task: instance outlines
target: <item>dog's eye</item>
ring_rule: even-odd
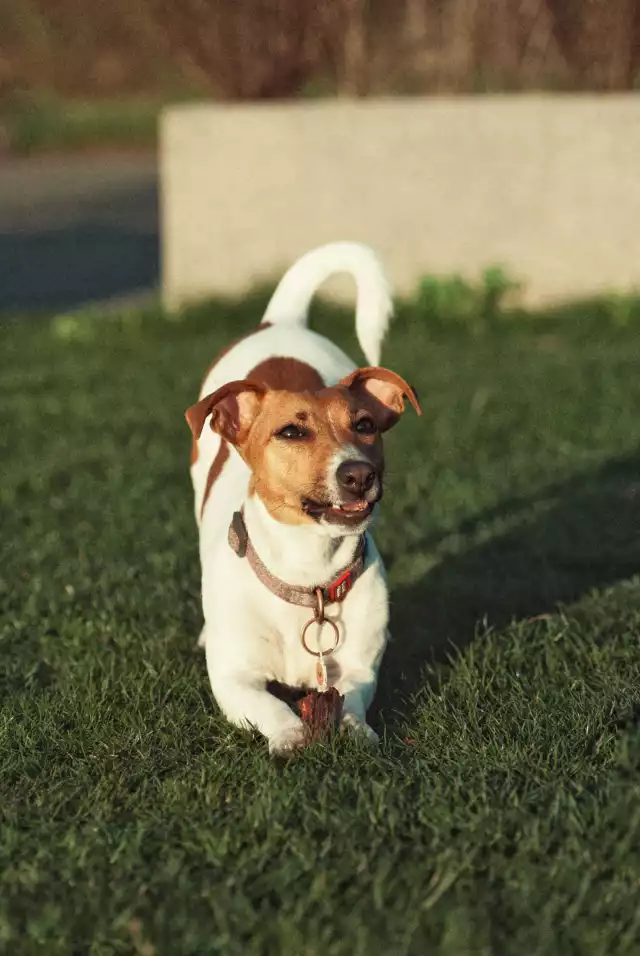
[[[360,434],[365,434],[369,435],[376,434],[378,430],[373,420],[369,417],[363,417],[356,422],[354,426],[355,431]]]
[[[276,437],[290,440],[300,440],[308,437],[308,431],[292,423],[285,426],[276,432]]]

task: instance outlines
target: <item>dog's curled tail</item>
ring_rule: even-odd
[[[393,311],[390,287],[379,259],[371,248],[363,244],[345,241],[326,244],[310,251],[297,260],[284,275],[270,301],[262,321],[278,325],[306,325],[309,307],[314,294],[320,285],[333,274],[348,273],[354,277],[357,293],[356,316],[356,330],[359,343],[370,365],[379,366],[381,346]]]

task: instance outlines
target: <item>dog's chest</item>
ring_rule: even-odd
[[[304,651],[298,648],[294,649],[289,648],[282,656],[278,674],[274,675],[275,679],[293,687],[316,687],[316,660]],[[330,655],[325,660],[327,671],[333,673],[336,669],[334,661],[330,661]]]
[[[339,647],[348,639],[344,626],[338,628],[338,639],[337,647],[333,629],[326,625],[320,629],[313,620],[313,609],[284,606],[280,611],[277,622],[270,630],[270,638],[265,649],[269,659],[269,669],[272,674],[273,679],[293,687],[315,687],[317,680],[316,666],[319,660],[318,653],[322,651],[322,658],[326,667],[329,682],[338,678],[340,672],[338,663]],[[304,645],[301,634],[306,627]]]
[[[317,667],[320,651],[326,668],[328,685],[333,686],[341,674],[341,661],[359,657],[367,632],[365,603],[370,589],[368,580],[362,580],[343,603],[332,604],[325,609],[327,619],[321,628],[313,621],[314,609],[297,607],[278,602],[277,617],[271,617],[270,639],[267,643],[270,667],[274,679],[295,687],[315,687],[317,683]]]
[[[384,641],[388,613],[383,571],[375,546],[370,539],[367,548],[367,566],[343,600],[327,604],[324,613],[337,629],[338,642],[336,647],[336,632],[330,623],[320,629],[314,624],[314,608],[294,605],[275,593],[258,578],[246,557],[240,558],[225,541],[219,541],[217,549],[205,556],[203,564],[203,605],[208,632],[208,654],[211,664],[230,671],[243,670],[292,687],[317,687],[316,670],[318,652],[323,651],[329,686],[333,686],[344,674],[359,669],[361,660],[376,657],[376,650]],[[308,625],[305,636],[306,650],[302,640],[303,630]],[[326,577],[334,578],[332,569]]]

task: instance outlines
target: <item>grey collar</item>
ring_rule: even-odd
[[[241,558],[246,557],[257,578],[274,594],[288,603],[309,608],[317,608],[318,602],[317,591],[321,592],[324,604],[340,603],[344,600],[357,580],[365,572],[366,536],[361,534],[353,562],[339,572],[335,579],[326,585],[319,587],[307,587],[291,585],[274,576],[266,567],[254,548],[250,540],[242,511],[236,511],[233,516],[228,533],[228,543],[236,555]]]

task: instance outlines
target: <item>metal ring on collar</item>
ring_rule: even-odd
[[[318,658],[330,655],[335,650],[338,645],[340,637],[338,628],[334,621],[326,618],[319,621],[314,617],[307,622],[304,627],[301,636],[302,645],[309,654]],[[311,625],[316,625],[322,628],[325,624],[330,626],[333,630],[334,636],[334,645],[329,649],[321,652],[312,650],[306,643],[306,635],[307,631]]]

